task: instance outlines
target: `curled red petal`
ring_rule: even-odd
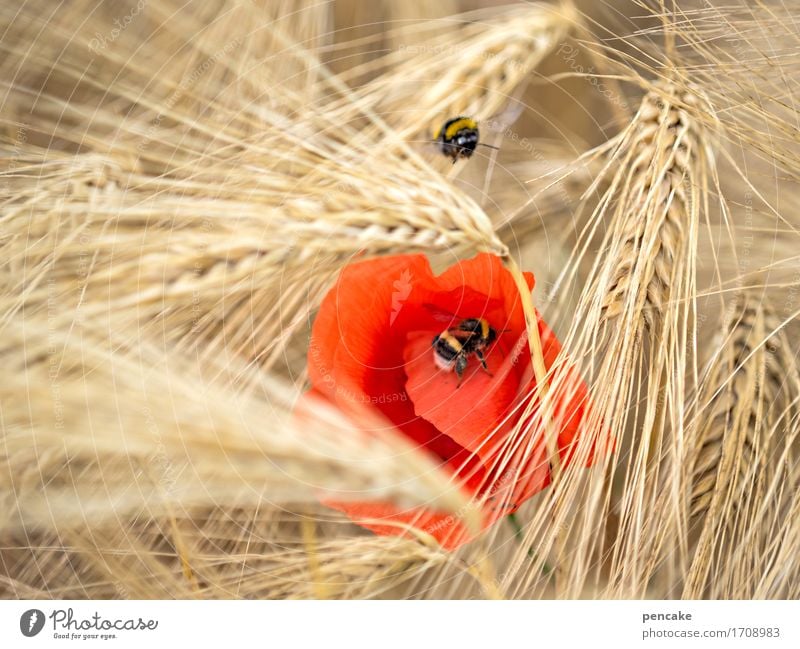
[[[411,333],[404,348],[406,390],[413,404],[416,415],[426,420],[468,450],[482,457],[491,456],[510,424],[513,406],[518,389],[518,375],[513,368],[511,355],[503,356],[496,347],[488,350],[486,360],[489,372],[484,371],[477,359],[472,357],[460,383],[454,371],[446,371],[437,366],[429,335],[422,333]]]
[[[510,329],[516,334],[522,331],[525,326],[524,314],[520,295],[515,280],[497,255],[482,253],[470,259],[455,263],[434,280],[439,292],[459,291],[466,287],[484,296],[487,301],[497,301],[502,305],[503,321],[491,323],[497,329]],[[534,276],[530,273],[523,273],[530,290],[534,287]],[[476,317],[474,314],[465,317]]]
[[[323,300],[313,325],[308,357],[308,373],[313,386],[333,397],[344,394],[354,386],[367,386],[373,372],[396,369],[402,361],[398,346],[391,345],[393,338],[403,339],[404,333],[397,320],[411,299],[416,284],[426,287],[431,277],[430,264],[423,255],[398,255],[355,263],[344,268],[336,283]]]

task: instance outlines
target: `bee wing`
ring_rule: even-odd
[[[522,113],[525,107],[523,103],[517,99],[512,98],[504,108],[479,124],[480,128],[495,133],[503,133],[511,126],[515,123]]]
[[[439,322],[451,324],[455,321],[461,319],[457,315],[441,308],[430,304],[425,304],[424,307],[432,316],[435,320]]]

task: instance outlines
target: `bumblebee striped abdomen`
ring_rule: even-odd
[[[435,337],[433,341],[435,363],[440,369],[451,370],[458,359],[459,355],[463,353],[463,346],[459,340],[447,332],[443,333]]]
[[[477,122],[469,117],[459,116],[446,121],[435,134],[433,138],[439,142],[442,153],[456,161],[460,157],[469,158],[475,150],[479,141],[479,134]]]
[[[440,369],[450,371],[454,369],[460,381],[468,363],[468,359],[471,354],[475,354],[484,370],[489,373],[483,352],[496,338],[496,332],[484,318],[470,318],[462,320],[456,327],[449,328],[434,338],[432,345],[434,349],[434,361]]]

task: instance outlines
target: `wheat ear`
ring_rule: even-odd
[[[768,305],[764,296],[755,291],[738,296],[724,323],[716,352],[712,358],[701,393],[701,405],[693,444],[689,445],[690,479],[690,530],[699,529],[699,536],[683,591],[684,597],[750,597],[754,594],[744,585],[754,583],[749,577],[764,573],[774,558],[767,544],[791,487],[784,467],[788,459],[785,448],[787,427],[797,415],[797,400],[800,396],[800,375],[782,324]],[[780,491],[771,491],[776,476],[781,476]]]

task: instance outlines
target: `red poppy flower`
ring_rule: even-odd
[[[436,277],[424,255],[391,256],[351,264],[342,271],[337,283],[325,297],[313,326],[307,365],[313,394],[344,409],[375,407],[396,430],[436,457],[481,507],[482,526],[486,527],[550,484],[550,468],[541,425],[531,426],[527,439],[512,439],[510,433],[522,415],[536,385],[528,349],[524,314],[517,286],[497,256],[482,254],[454,265]],[[457,517],[423,508],[403,510],[390,503],[335,500],[327,497],[322,501],[378,534],[404,535],[410,526],[432,535],[446,548],[455,548],[471,538]],[[467,319],[484,319],[495,332],[495,339],[484,350],[486,370],[474,353],[467,355],[467,366],[461,378],[437,358],[432,342],[435,336]],[[587,406],[587,387],[573,372],[560,393],[553,398],[561,461],[568,462]],[[555,336],[540,318],[539,329],[546,368],[550,368],[561,348]],[[534,286],[533,274],[524,274],[530,290]]]

